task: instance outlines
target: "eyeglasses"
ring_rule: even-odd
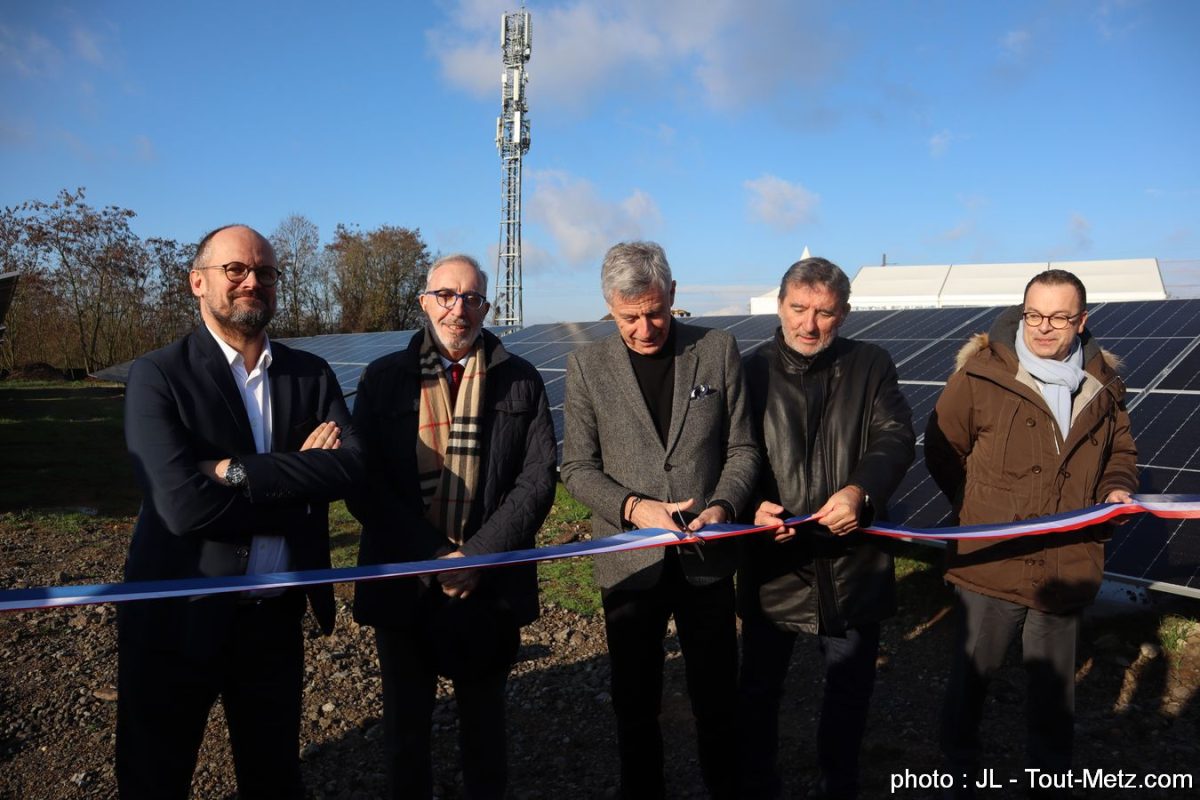
[[[1053,329],[1065,329],[1074,324],[1076,320],[1080,317],[1082,313],[1069,316],[1063,314],[1045,315],[1035,311],[1027,311],[1022,313],[1025,324],[1030,327],[1038,327],[1042,325],[1043,320],[1047,320]]]
[[[223,265],[216,265],[196,268],[197,270],[214,269],[222,269],[225,275],[229,281],[236,284],[244,281],[250,272],[254,272],[259,284],[263,286],[273,286],[278,280],[282,271],[274,266],[268,265],[253,267],[243,263],[234,261]]]
[[[448,289],[423,291],[421,295],[433,296],[440,306],[451,310],[460,298],[466,307],[475,310],[481,308],[487,301],[483,295],[475,292],[458,293]]]

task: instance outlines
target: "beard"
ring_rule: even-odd
[[[256,293],[252,296],[260,303],[247,306],[236,306],[236,299],[223,309],[218,309],[209,304],[209,310],[212,315],[221,325],[226,326],[243,334],[252,335],[262,332],[272,320],[274,312],[274,305],[265,298]]]
[[[450,331],[443,326],[429,321],[427,326],[435,340],[441,345],[442,349],[448,352],[459,352],[470,348],[479,334],[480,326],[451,326]]]

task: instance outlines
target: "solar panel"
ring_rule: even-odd
[[[1131,388],[1143,388],[1160,375],[1175,358],[1179,356],[1192,340],[1180,337],[1163,338],[1129,337],[1117,337],[1101,339],[1098,338],[1102,346],[1116,355],[1121,359],[1122,365],[1119,371],[1127,386]]]
[[[1127,337],[1169,337],[1182,336],[1190,339],[1200,336],[1200,300],[1189,299],[1183,300],[1149,301],[1118,303],[1105,303],[1095,307],[1089,313],[1087,327],[1100,339]]]
[[[1200,300],[1100,304],[1094,307],[1087,323],[1101,344],[1124,359],[1123,376],[1130,388],[1151,390],[1132,394],[1129,401],[1142,471],[1143,493],[1200,493],[1200,400]],[[919,437],[953,367],[954,355],[971,334],[987,330],[1002,308],[953,308],[852,311],[840,334],[876,343],[888,350],[897,365],[903,391],[912,408],[916,432]],[[1162,520],[1143,515],[1116,530],[1107,550],[1106,568],[1110,573],[1200,596],[1200,521]],[[610,335],[617,329],[612,321],[542,324],[508,332],[502,339],[507,350],[532,362],[543,374],[561,458],[567,356],[577,348]],[[327,358],[351,404],[361,370],[373,359],[407,346],[414,332],[365,333],[279,340]],[[947,523],[951,509],[924,468],[922,447],[918,444],[917,459],[892,499],[891,518],[894,522],[925,528]],[[683,318],[683,323],[725,329],[737,337],[743,357],[772,338],[779,323],[775,315]],[[119,365],[104,372],[113,375],[129,365]]]
[[[1200,437],[1196,433],[1200,424],[1200,396],[1195,395],[1152,392],[1144,397],[1131,414],[1134,436],[1138,446],[1139,463],[1152,467],[1174,469],[1200,469]]]
[[[1159,385],[1158,389],[1173,390],[1184,390],[1195,391],[1200,390],[1200,347],[1196,347],[1182,359],[1176,367],[1172,369]]]

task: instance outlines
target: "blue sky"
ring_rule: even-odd
[[[1200,258],[1200,4],[1185,0],[993,2],[803,2],[799,0],[530,1],[535,39],[528,68],[532,148],[525,161],[524,247],[526,322],[596,318],[604,313],[597,272],[604,249],[618,240],[649,237],[664,244],[679,283],[677,305],[698,313],[743,313],[749,296],[769,289],[805,246],[855,272],[861,265],[954,263],[1139,257]],[[289,213],[308,215],[328,241],[336,224],[415,226],[434,252],[468,251],[493,268],[499,229],[501,169],[493,140],[500,93],[499,16],[518,4],[480,0],[436,2],[75,2],[0,0],[0,205],[52,198],[60,189],[87,186],[89,203],[132,208],[136,232],[193,241],[212,226],[242,220],[268,233]]]

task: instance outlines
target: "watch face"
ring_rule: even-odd
[[[234,461],[228,466],[224,478],[232,486],[239,487],[245,483],[246,479],[246,473],[244,467],[238,462]]]

